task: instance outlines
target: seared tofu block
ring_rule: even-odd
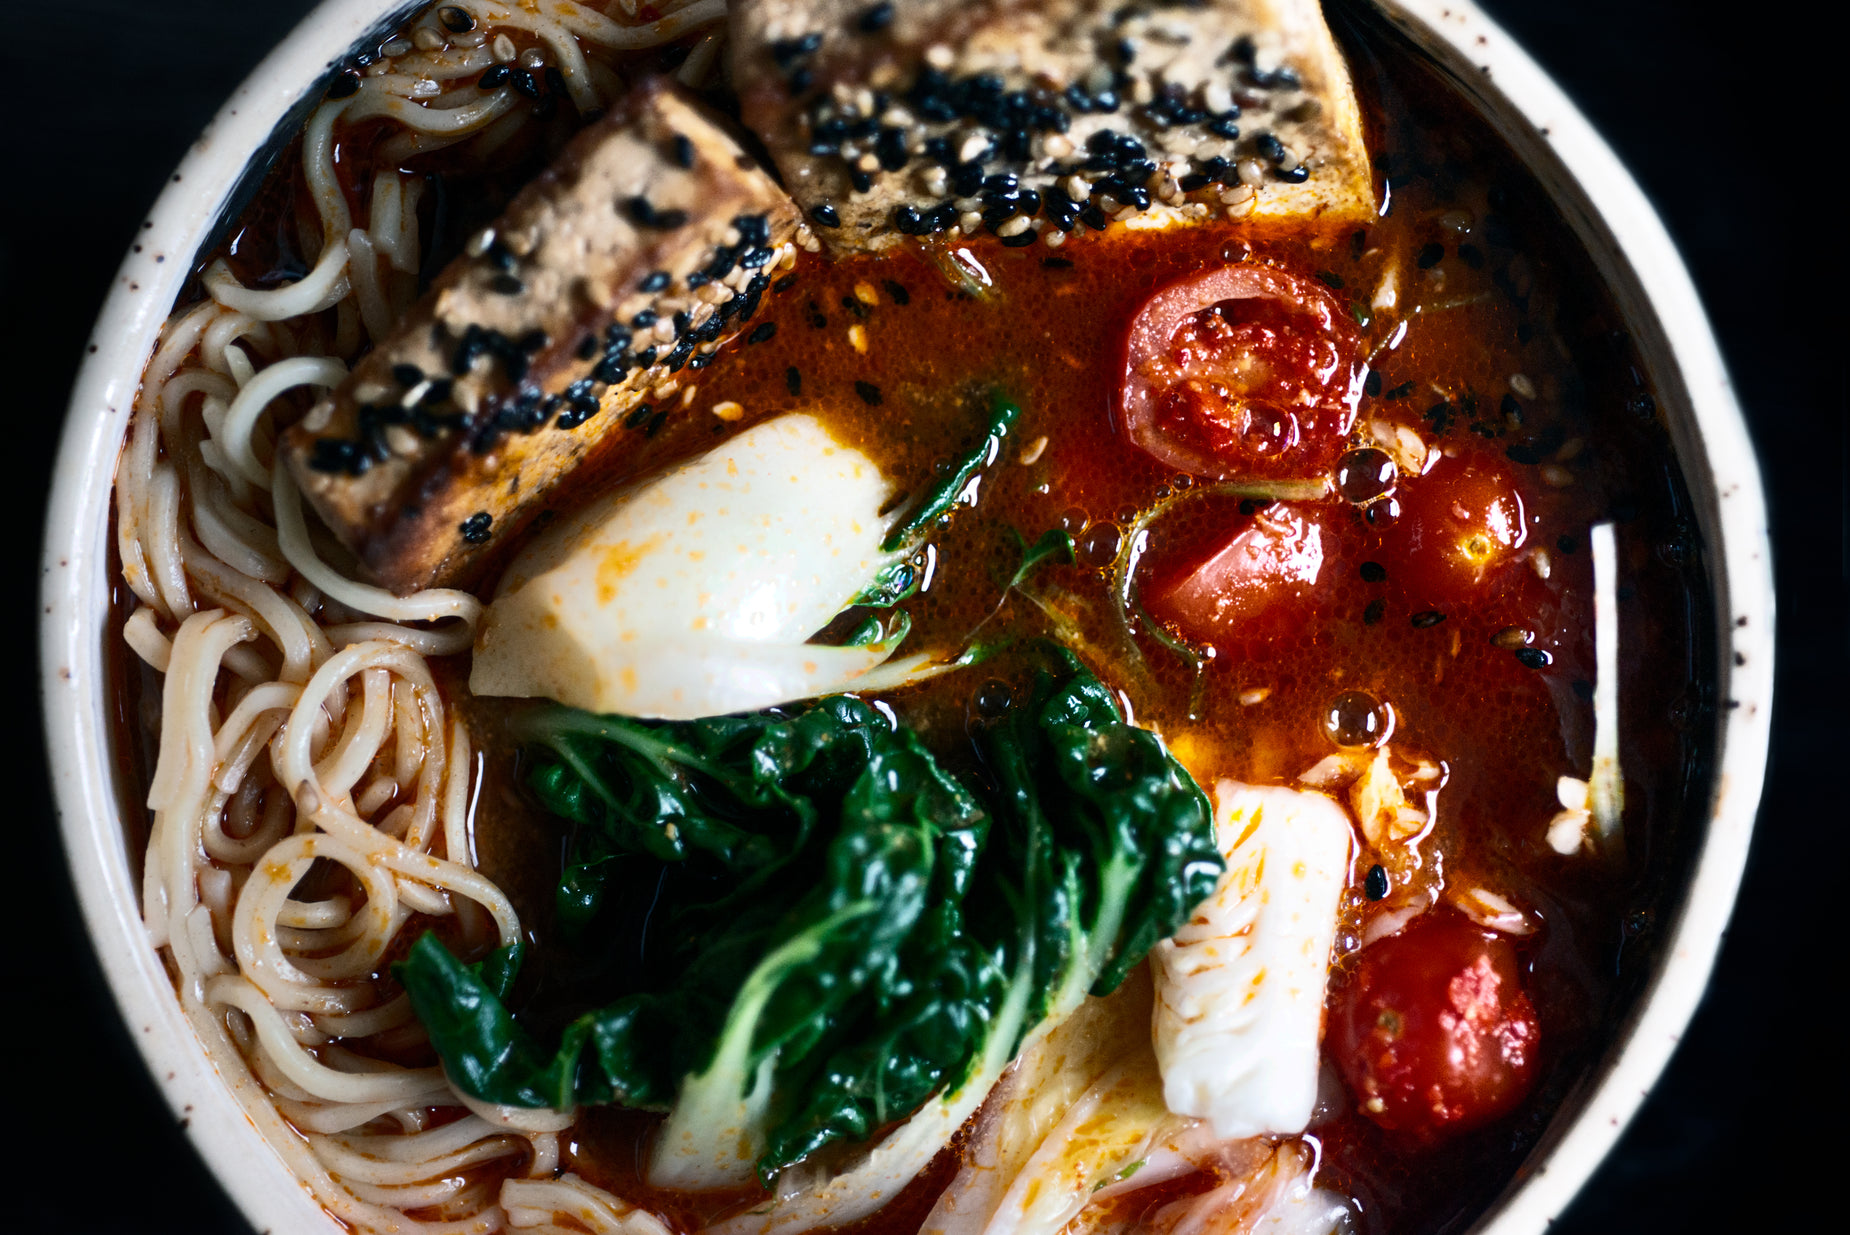
[[[1219,215],[1262,222],[1290,218],[1365,219],[1373,214],[1373,187],[1351,81],[1315,0],[906,0],[734,0],[731,64],[745,122],[766,141],[789,189],[827,244],[842,249],[880,249],[907,235],[994,233],[1006,245],[1021,246],[1112,225],[1161,226]]]
[[[321,516],[384,585],[400,593],[470,578],[470,568],[610,431],[653,432],[669,410],[651,406],[651,394],[684,368],[702,368],[748,322],[803,225],[791,200],[691,98],[670,85],[643,84],[571,143],[558,162],[519,194],[496,225],[475,236],[393,335],[362,360],[342,387],[289,432],[284,446],[292,473]]]

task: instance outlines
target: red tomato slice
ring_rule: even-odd
[[[1313,514],[1275,503],[1253,517],[1251,522],[1202,564],[1171,587],[1152,597],[1152,607],[1158,614],[1174,621],[1192,641],[1207,642],[1234,637],[1246,638],[1267,633],[1252,626],[1251,621],[1280,600],[1303,600],[1319,581],[1326,553],[1323,529]]]
[[[1142,306],[1126,334],[1124,373],[1116,410],[1119,429],[1148,454],[1185,472],[1212,477],[1314,475],[1328,469],[1345,444],[1367,371],[1359,359],[1360,340],[1343,308],[1322,284],[1265,265],[1237,264],[1213,269],[1161,288]]]
[[[1530,1090],[1536,1076],[1539,1029],[1533,1005],[1522,988],[1514,948],[1505,938],[1485,931],[1449,911],[1436,911],[1363,951],[1354,978],[1334,995],[1328,1044],[1363,1114],[1382,1127],[1426,1144],[1487,1123],[1512,1110]]]

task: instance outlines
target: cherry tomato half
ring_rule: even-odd
[[[1536,1076],[1539,1027],[1533,1005],[1522,988],[1514,949],[1505,938],[1482,930],[1451,911],[1428,912],[1401,932],[1363,950],[1354,978],[1335,996],[1329,1041],[1338,1066],[1364,1114],[1380,1126],[1425,1144],[1490,1122],[1512,1110],[1530,1090]]]
[[[1528,540],[1528,515],[1512,469],[1499,459],[1481,455],[1461,459],[1441,458],[1423,475],[1401,478],[1395,497],[1400,517],[1379,538],[1391,575],[1415,603],[1448,604],[1456,595],[1474,590],[1500,568],[1515,559]]]
[[[1169,587],[1157,589],[1150,598],[1152,612],[1177,624],[1190,640],[1207,644],[1223,639],[1265,637],[1278,626],[1299,630],[1323,570],[1326,551],[1324,530],[1316,512],[1276,502],[1256,514],[1220,548]],[[1283,623],[1254,623],[1275,606],[1288,612],[1279,614]]]
[[[1123,380],[1116,409],[1119,428],[1133,443],[1162,462],[1189,473],[1220,478],[1240,476],[1315,476],[1326,470],[1340,452],[1354,419],[1366,370],[1359,358],[1360,339],[1338,301],[1318,282],[1254,263],[1213,268],[1160,289],[1141,307],[1126,336]]]

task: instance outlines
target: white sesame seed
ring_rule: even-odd
[[[974,211],[969,211],[961,214],[958,221],[960,227],[965,233],[974,234],[981,225],[982,221],[981,213]]]
[[[910,112],[900,106],[894,105],[888,107],[880,118],[881,123],[888,126],[899,128],[910,128],[915,122]]]
[[[1585,442],[1583,438],[1575,437],[1567,440],[1556,453],[1554,457],[1556,463],[1566,463],[1579,455],[1584,448]]]
[[[1511,392],[1520,398],[1533,399],[1537,397],[1538,392],[1532,380],[1525,374],[1519,372],[1510,375],[1508,379],[1508,385]]]
[[[1107,214],[1115,214],[1120,204],[1116,198],[1108,193],[1100,193],[1097,197],[1094,204]]]
[[[1192,220],[1198,220],[1206,218],[1210,211],[1206,204],[1198,202],[1190,202],[1182,207],[1180,212],[1186,217]]]
[[[736,422],[744,416],[744,409],[740,403],[728,400],[715,405],[712,410],[714,415],[723,422]]]
[[[1019,458],[1019,462],[1024,465],[1032,465],[1038,461],[1044,452],[1048,444],[1048,437],[1043,434],[1034,439],[1023,451]]]
[[[958,157],[960,162],[971,162],[987,151],[992,143],[985,130],[977,129],[972,131],[965,137],[958,150]]]
[[[919,178],[924,191],[931,196],[938,197],[945,196],[949,188],[947,174],[941,166],[928,164],[920,174]]]
[[[1140,211],[1135,205],[1126,205],[1114,213],[1112,217],[1115,221],[1125,222],[1135,217]]]
[[[1203,88],[1201,97],[1204,109],[1217,114],[1228,112],[1233,108],[1232,93],[1228,86],[1218,81],[1210,81]]]
[[[428,77],[420,77],[412,85],[409,94],[411,98],[424,98],[433,97],[441,93],[442,88],[435,79]]]
[[[1030,225],[1030,219],[1026,216],[1019,215],[1002,223],[997,229],[997,236],[1008,237],[1020,234],[1028,229]]]
[[[856,161],[855,166],[863,172],[872,173],[880,170],[880,161],[873,153],[869,152],[861,155]]]
[[[487,227],[475,234],[469,241],[465,247],[466,253],[472,257],[480,257],[492,246],[496,238],[496,230],[492,227]]]
[[[428,27],[421,27],[413,34],[413,42],[418,49],[426,51],[433,51],[440,50],[445,44],[444,37],[435,30]]]
[[[1043,241],[1049,248],[1057,248],[1066,241],[1066,233],[1056,228],[1048,228],[1043,233]]]
[[[386,57],[396,57],[405,55],[412,50],[413,45],[409,40],[402,38],[396,38],[387,42],[380,47],[380,54]]]
[[[670,343],[675,339],[676,331],[671,319],[666,317],[657,321],[652,329],[653,336],[661,345]]]
[[[864,326],[857,323],[851,326],[847,332],[848,341],[858,354],[865,354],[868,349],[867,335]]]
[[[942,70],[950,68],[955,59],[953,50],[948,45],[936,44],[927,49],[924,54],[924,58],[931,67]]]
[[[490,49],[498,62],[507,63],[514,61],[518,55],[518,51],[513,42],[505,32],[495,35]]]
[[[1062,186],[1069,196],[1076,201],[1083,202],[1091,196],[1092,186],[1082,177],[1076,174],[1067,177]]]
[[[1167,202],[1173,202],[1180,199],[1181,193],[1178,181],[1173,175],[1165,173],[1159,178],[1156,190],[1156,196]]]
[[[1043,141],[1043,148],[1046,154],[1056,159],[1062,159],[1070,156],[1074,151],[1073,143],[1064,134],[1053,133],[1046,136]]]
[[[1252,687],[1241,691],[1238,697],[1239,703],[1243,706],[1255,706],[1265,701],[1271,693],[1271,689],[1267,687]]]
[[[1568,487],[1574,483],[1573,473],[1568,469],[1557,464],[1550,463],[1543,465],[1540,469],[1541,476],[1546,483],[1553,487],[1560,488]]]
[[[1131,100],[1138,105],[1146,105],[1154,99],[1154,87],[1148,78],[1137,78],[1132,84],[1129,93]]]
[[[1254,158],[1246,158],[1239,161],[1237,165],[1237,171],[1239,178],[1244,185],[1256,189],[1264,182],[1264,168],[1260,161]]]

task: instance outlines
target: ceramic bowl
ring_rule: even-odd
[[[1453,77],[1537,177],[1604,275],[1654,380],[1704,543],[1716,618],[1716,742],[1706,828],[1693,835],[1689,880],[1668,905],[1657,965],[1600,1060],[1563,1104],[1514,1181],[1472,1228],[1479,1235],[1537,1235],[1569,1204],[1653,1086],[1702,995],[1735,898],[1761,793],[1771,715],[1773,594],[1765,503],[1754,455],[1720,355],[1693,285],[1659,218],[1622,164],[1563,93],[1507,34],[1463,0],[1379,0],[1386,18]],[[143,224],[96,324],[68,414],[49,509],[42,596],[43,699],[62,834],[81,909],[110,987],[153,1076],[207,1164],[255,1228],[276,1235],[332,1235],[338,1229],[256,1132],[182,1018],[172,985],[141,924],[135,859],[125,846],[124,807],[136,793],[114,751],[105,646],[112,638],[108,541],[112,476],[144,362],[196,256],[238,210],[318,97],[348,48],[397,26],[419,4],[400,0],[326,0],[237,90],[191,149]]]

